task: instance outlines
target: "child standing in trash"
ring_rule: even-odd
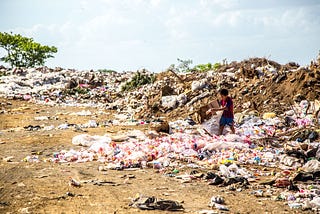
[[[228,90],[226,89],[221,89],[220,92],[219,91],[221,97],[220,106],[219,108],[212,108],[207,111],[208,114],[217,111],[223,110],[223,113],[219,122],[219,131],[218,135],[222,135],[224,128],[226,125],[230,126],[232,133],[235,134],[234,123],[233,103],[232,98],[228,96],[229,94]]]

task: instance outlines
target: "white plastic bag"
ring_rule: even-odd
[[[212,135],[217,135],[219,131],[219,125],[220,119],[222,115],[223,111],[218,111],[217,110],[216,115],[214,115],[208,120],[203,123],[202,122],[202,127],[208,132]],[[224,133],[226,133],[226,130],[224,130]]]
[[[111,138],[104,136],[99,136],[97,135],[93,136],[86,134],[80,134],[82,135],[78,135],[72,138],[72,144],[77,145],[84,146],[88,147],[97,142],[105,143],[107,144],[111,142]]]

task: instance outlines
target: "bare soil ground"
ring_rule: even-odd
[[[138,169],[134,171],[118,170],[99,171],[98,167],[104,164],[98,162],[76,163],[68,163],[62,164],[42,161],[53,156],[53,153],[64,149],[81,149],[71,144],[72,137],[81,134],[73,129],[44,131],[27,131],[22,127],[30,125],[59,125],[66,122],[80,124],[92,119],[102,122],[112,118],[111,112],[102,115],[84,116],[72,116],[68,113],[89,109],[93,114],[99,111],[94,108],[84,108],[41,106],[26,102],[0,99],[0,198],[0,213],[171,213],[167,211],[143,211],[129,206],[131,199],[138,193],[165,199],[177,200],[182,203],[185,213],[197,213],[201,210],[209,209],[208,204],[212,196],[220,195],[226,198],[226,206],[231,210],[226,213],[300,213],[302,210],[293,210],[289,208],[285,201],[276,201],[271,197],[257,197],[250,193],[259,187],[257,183],[253,183],[249,189],[244,189],[240,192],[230,190],[226,187],[209,186],[205,180],[195,180],[190,183],[183,183],[178,179],[166,176],[153,169]],[[108,132],[115,132],[136,129],[147,130],[148,126],[123,127],[119,126],[111,126],[86,129],[89,135],[103,135]],[[38,154],[40,158],[41,163],[31,163],[22,161],[27,155]],[[69,177],[82,181],[82,186],[78,188],[69,185]],[[50,116],[51,120],[41,121],[34,121],[35,116]],[[193,169],[184,168],[180,170],[179,174],[190,173]],[[10,162],[4,161],[3,158],[12,157]],[[283,189],[275,189],[275,195]]]

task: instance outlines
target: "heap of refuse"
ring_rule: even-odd
[[[10,99],[18,99],[41,104],[73,106],[89,106],[114,111],[117,116],[111,125],[124,125],[140,119],[152,121],[169,121],[160,129],[144,132],[136,130],[124,133],[117,137],[106,134],[102,136],[85,134],[80,134],[71,139],[74,149],[53,152],[52,157],[41,160],[37,155],[29,156],[24,161],[31,162],[47,161],[59,163],[98,161],[104,164],[98,170],[137,168],[153,168],[165,175],[169,175],[190,183],[195,178],[202,178],[212,185],[233,186],[229,189],[240,190],[264,177],[272,180],[259,182],[258,189],[252,193],[258,197],[276,196],[275,200],[286,200],[291,208],[320,210],[320,146],[320,56],[316,61],[312,61],[308,66],[302,67],[293,62],[284,65],[262,58],[254,58],[240,62],[227,63],[215,70],[204,72],[178,73],[173,70],[157,73],[154,81],[148,82],[154,74],[146,70],[131,72],[78,71],[58,68],[0,69],[0,96]],[[222,88],[228,88],[234,101],[235,113],[236,134],[230,134],[228,129],[222,136],[217,136],[218,130],[219,113],[210,117],[205,114],[209,103],[217,99],[217,93]],[[176,172],[184,168],[199,169],[209,171],[206,176],[190,174],[175,176]],[[98,125],[96,121],[90,121],[77,128],[96,128]],[[275,169],[273,173],[260,170],[252,171],[249,166],[263,167]],[[281,193],[273,192],[267,186],[284,189]],[[71,124],[62,124],[58,129],[67,129]],[[32,130],[42,128],[33,126],[24,128]],[[231,185],[241,183],[240,189]],[[48,120],[44,117],[37,117],[36,120]],[[135,82],[137,76],[145,78]],[[91,112],[80,112],[81,115],[87,115]],[[220,207],[220,204],[215,202],[214,206]],[[46,130],[54,128],[50,126]]]
[[[302,67],[295,63],[289,63],[285,65],[281,65],[273,61],[262,58],[253,58],[239,62],[225,63],[217,69],[206,72],[195,71],[190,73],[178,73],[172,69],[167,71],[155,74],[143,69],[136,72],[124,72],[120,73],[112,71],[77,71],[73,69],[66,69],[58,68],[52,69],[45,67],[24,69],[20,68],[9,69],[1,68],[0,87],[0,96],[12,99],[21,99],[43,104],[57,105],[86,106],[95,106],[113,110],[117,110],[137,119],[163,116],[173,118],[185,118],[190,116],[197,122],[203,122],[206,117],[204,108],[209,102],[218,98],[217,94],[220,88],[228,88],[235,103],[235,111],[240,112],[247,110],[255,110],[261,113],[272,111],[279,114],[289,109],[294,103],[304,100],[314,101],[320,98],[320,56],[316,61],[312,61],[308,66]],[[137,74],[143,78],[155,75],[155,81],[147,82],[143,79],[136,87],[125,87],[133,78]]]
[[[186,120],[177,120],[169,123],[170,129],[170,134],[161,135],[157,134],[152,135],[152,131],[145,133],[139,130],[135,130],[125,133],[126,137],[122,137],[122,142],[117,143],[113,140],[114,136],[92,136],[88,134],[83,134],[76,136],[72,139],[72,144],[83,147],[80,151],[73,150],[67,151],[62,151],[55,156],[54,162],[67,162],[72,161],[81,162],[97,160],[122,168],[135,166],[146,167],[155,161],[161,166],[168,166],[177,160],[187,160],[188,163],[195,163],[205,167],[210,165],[236,161],[242,164],[254,163],[272,166],[280,166],[282,162],[284,168],[297,169],[310,158],[320,158],[320,150],[318,150],[319,129],[316,129],[316,125],[319,121],[311,111],[311,109],[320,109],[320,102],[311,102],[306,106],[307,101],[303,101],[298,105],[292,106],[292,110],[286,112],[282,115],[277,115],[273,113],[266,113],[261,117],[252,112],[236,114],[237,125],[236,134],[231,134],[225,129],[225,135],[219,136],[215,135],[218,131],[218,116],[214,116],[209,120],[200,125],[193,123],[190,119]],[[299,154],[298,149],[303,149]],[[295,111],[298,115],[293,114]],[[211,132],[211,136],[207,134]]]
[[[209,185],[228,186],[229,190],[240,191],[253,183],[260,182],[259,189],[252,192],[256,197],[272,197],[276,200],[287,200],[290,208],[298,208],[320,210],[320,182],[320,129],[316,124],[319,119],[315,117],[314,111],[320,111],[320,102],[310,102],[303,100],[281,115],[277,115],[272,112],[259,116],[252,112],[237,114],[237,119],[242,122],[237,124],[236,134],[230,134],[227,129],[225,135],[217,136],[217,128],[218,116],[214,116],[209,120],[199,126],[188,119],[169,122],[170,134],[160,134],[135,130],[126,133],[126,137],[122,138],[121,142],[116,142],[107,134],[102,136],[85,134],[79,134],[71,140],[76,149],[57,151],[51,158],[44,160],[58,163],[98,161],[103,163],[98,170],[123,170],[129,168],[153,168],[165,175],[179,179],[184,183],[202,178],[207,181]],[[195,172],[191,174],[178,175],[179,170],[186,167],[194,169],[209,170],[207,175]],[[273,172],[253,171],[246,166],[265,167],[278,170]],[[282,191],[271,190],[267,185]],[[265,181],[264,177],[270,179]]]

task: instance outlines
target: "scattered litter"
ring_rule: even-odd
[[[4,157],[3,160],[5,162],[12,162],[12,159],[15,157],[12,156],[8,156],[10,157]]]
[[[104,165],[98,167],[98,171],[117,170],[138,170],[149,167],[170,179],[179,179],[183,184],[204,180],[210,185],[216,185],[229,191],[241,191],[251,185],[260,185],[250,193],[261,199],[267,197],[285,201],[291,209],[311,209],[316,212],[320,209],[320,169],[319,126],[320,122],[319,59],[304,67],[290,63],[284,65],[262,58],[252,58],[241,62],[227,63],[213,71],[205,72],[192,72],[187,75],[173,73],[156,75],[156,80],[127,91],[124,86],[135,78],[135,72],[116,73],[85,71],[74,72],[74,70],[41,68],[33,69],[22,69],[18,72],[14,69],[5,69],[8,74],[0,77],[0,96],[10,99],[14,99],[54,106],[58,105],[84,108],[99,107],[99,113],[83,110],[69,115],[88,117],[82,124],[70,124],[66,122],[57,126],[57,130],[66,130],[72,128],[76,131],[83,132],[92,128],[116,126],[142,126],[149,123],[154,128],[152,133],[135,130],[112,136],[81,134],[73,137],[72,143],[77,148],[58,151],[54,151],[51,157],[40,158],[42,154],[33,153],[22,160],[29,163],[37,163],[44,160],[58,163],[99,161]],[[229,89],[235,104],[235,118],[236,134],[230,134],[230,130],[225,129],[222,136],[217,136],[221,112],[207,116],[208,104],[216,100],[220,87]],[[139,195],[133,201],[132,206],[142,209],[184,210],[178,202]],[[30,125],[0,131],[5,132],[25,131],[32,132],[36,131],[40,133],[53,130],[55,125]],[[210,207],[220,210],[228,211],[223,198],[215,195],[210,201]],[[113,111],[113,120],[102,122],[98,121],[99,115],[105,110]],[[1,111],[1,114],[22,113],[30,107]],[[48,116],[37,116],[33,120],[48,123],[54,120]],[[69,186],[80,187],[82,182],[70,178]],[[109,184],[108,181],[95,180],[90,182],[96,185]],[[123,177],[125,185],[135,176],[128,174]],[[182,174],[185,168],[200,171]],[[148,70],[142,70],[141,74],[152,75]],[[3,161],[10,162],[13,157],[4,157]],[[200,170],[212,170],[206,174]],[[67,196],[74,197],[73,192]]]
[[[176,211],[183,211],[184,209],[182,205],[178,202],[177,201],[169,200],[157,199],[157,198],[153,196],[151,197],[138,194],[137,195],[131,202],[130,206],[141,209],[142,210],[157,210]]]
[[[80,187],[81,187],[81,185],[80,181],[78,181],[75,179],[71,177],[69,179],[69,186]]]
[[[49,120],[49,117],[47,116],[40,116],[33,118],[37,121],[40,121]]]

